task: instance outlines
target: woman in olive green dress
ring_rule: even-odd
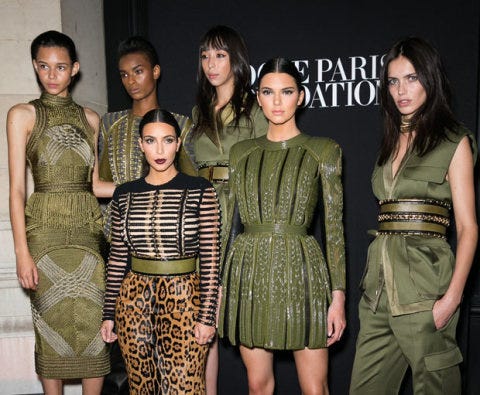
[[[36,339],[35,348],[35,367],[47,395],[62,394],[62,380],[82,378],[83,395],[100,395],[104,375],[110,371],[108,352],[100,335],[101,313],[104,290],[104,265],[100,251],[103,241],[101,211],[92,190],[99,196],[110,196],[113,192],[113,185],[99,182],[95,163],[99,118],[96,113],[75,103],[69,93],[69,87],[79,68],[74,43],[68,36],[54,30],[40,34],[32,43],[31,50],[34,69],[43,89],[40,99],[16,105],[8,112],[7,123],[10,187],[10,213],[15,246],[18,279],[22,287],[30,291],[32,313]],[[26,161],[33,172],[35,188],[25,207]]]
[[[335,142],[328,138],[314,137],[301,133],[296,124],[295,114],[304,97],[300,75],[292,62],[282,58],[276,58],[267,62],[260,72],[257,99],[269,123],[267,135],[251,140],[246,140],[233,146],[230,153],[230,180],[229,213],[233,219],[227,219],[227,238],[222,275],[223,297],[219,320],[219,334],[234,344],[240,343],[240,352],[247,371],[250,394],[272,394],[274,390],[273,350],[293,350],[301,391],[305,394],[327,394],[328,346],[339,340],[346,326],[344,309],[345,295],[345,261],[342,217],[341,150]],[[323,214],[324,255],[319,240],[310,233],[315,211]],[[234,226],[241,221],[242,228]]]
[[[228,169],[230,148],[237,142],[266,134],[267,122],[261,110],[256,103],[250,82],[250,67],[247,49],[243,39],[238,32],[226,26],[215,26],[208,31],[201,40],[199,52],[197,103],[192,112],[194,127],[188,134],[181,135],[183,142],[178,165],[182,171],[193,175],[197,174],[211,181],[217,192],[222,211],[222,230],[224,230],[227,216],[226,207],[228,192]],[[207,395],[215,395],[218,365],[218,345],[216,340],[212,343],[209,353],[207,365]]]

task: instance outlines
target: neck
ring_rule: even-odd
[[[149,174],[145,177],[145,181],[149,184],[154,185],[161,185],[166,183],[173,179],[178,173],[178,170],[173,166],[172,166],[167,170],[162,172],[158,172],[150,168]]]
[[[267,133],[267,139],[271,141],[285,141],[296,136],[302,132],[298,128],[294,120],[280,125],[272,124],[270,121],[269,126]]]
[[[234,91],[234,87],[233,82],[232,84],[226,85],[221,86],[216,88],[216,96],[215,111],[224,106],[230,101],[233,95]]]
[[[141,100],[133,100],[132,107],[132,111],[133,115],[142,116],[142,117],[149,111],[153,109],[159,108],[159,105],[157,97],[155,91],[155,94],[149,96]]]

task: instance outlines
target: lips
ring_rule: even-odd
[[[403,99],[405,100],[398,100],[397,102],[397,106],[400,107],[405,107],[410,105],[411,104],[411,100]]]
[[[214,79],[218,77],[218,74],[208,74],[208,79]]]
[[[156,159],[155,162],[156,164],[160,165],[165,163],[167,161],[164,159]]]
[[[283,115],[284,111],[282,110],[274,110],[273,109],[272,114],[278,116]]]

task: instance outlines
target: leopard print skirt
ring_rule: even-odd
[[[129,272],[123,281],[116,305],[115,323],[120,347],[126,366],[131,395],[150,394],[180,395],[185,394],[205,394],[205,368],[208,346],[198,344],[194,337],[195,318],[199,308],[199,279],[196,273],[171,276],[152,276]]]

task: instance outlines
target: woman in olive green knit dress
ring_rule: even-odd
[[[295,114],[304,97],[299,73],[290,61],[280,58],[273,59],[265,64],[259,77],[258,101],[269,123],[266,136],[241,142],[233,146],[230,155],[230,183],[229,212],[234,218],[227,220],[227,240],[222,271],[223,297],[219,321],[219,335],[227,338],[234,344],[239,343],[241,355],[247,370],[250,394],[272,394],[274,390],[273,361],[273,350],[293,350],[300,386],[304,394],[327,394],[328,346],[339,340],[346,325],[344,308],[345,270],[342,215],[341,150],[335,142],[327,138],[312,137],[300,132],[296,125]],[[309,233],[316,209],[322,209],[326,257],[316,238]],[[243,227],[235,226],[239,221]]]
[[[7,121],[10,184],[10,213],[15,246],[18,279],[23,288],[30,290],[32,313],[36,339],[35,348],[35,367],[47,395],[62,394],[62,379],[82,378],[83,395],[100,395],[104,375],[110,371],[108,352],[100,335],[101,314],[104,290],[104,265],[100,251],[103,240],[101,211],[92,190],[92,181],[96,195],[107,196],[113,192],[113,185],[98,182],[95,163],[99,118],[96,113],[73,102],[68,89],[73,78],[79,70],[74,43],[67,35],[54,31],[48,31],[38,36],[31,44],[33,65],[43,89],[40,99],[16,105],[9,111]],[[27,160],[33,174],[35,189],[25,206],[25,173]]]
[[[246,45],[238,32],[226,26],[215,26],[208,31],[201,40],[199,51],[198,84],[197,104],[192,111],[194,126],[190,133],[182,135],[182,149],[179,160],[180,171],[193,175],[199,175],[209,180],[215,187],[222,210],[222,230],[225,230],[226,211],[228,191],[228,169],[230,148],[237,142],[258,137],[266,133],[267,122],[261,110],[256,103],[250,83],[250,68]],[[218,347],[216,339],[212,344],[209,353],[207,365],[207,395],[215,395],[217,391],[216,387],[218,364]]]

